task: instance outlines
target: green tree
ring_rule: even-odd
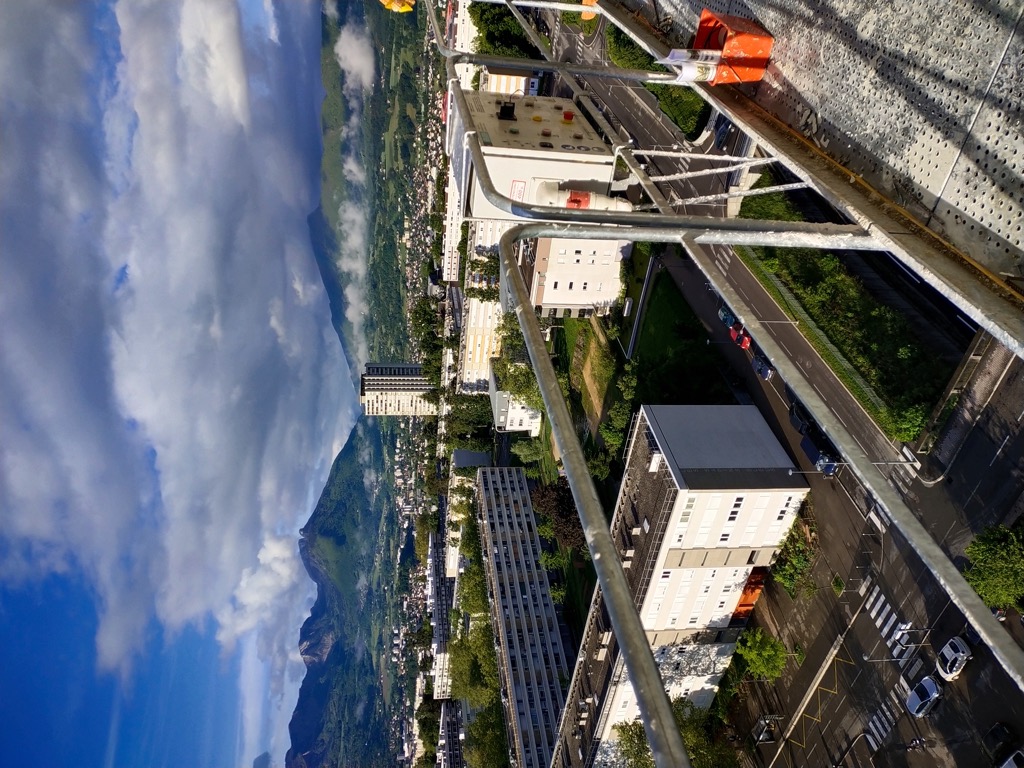
[[[464,293],[467,298],[474,298],[484,302],[497,302],[500,297],[499,287],[495,286],[480,287],[474,286],[465,289]]]
[[[535,513],[550,523],[552,532],[559,546],[564,549],[569,550],[586,547],[586,540],[567,478],[561,476],[555,483],[535,488],[531,493],[531,503]]]
[[[510,447],[511,452],[517,456],[524,464],[529,464],[541,461],[545,454],[546,450],[542,442],[538,439],[520,439],[512,443]]]
[[[777,639],[766,633],[759,627],[745,630],[737,642],[736,651],[743,659],[747,666],[747,674],[755,679],[773,682],[781,676],[785,668],[787,660],[787,651],[785,645]]]
[[[509,764],[509,752],[506,734],[504,715],[500,702],[494,702],[480,711],[466,729],[466,744],[463,751],[463,755],[468,768],[506,768]]]
[[[700,709],[684,698],[677,698],[672,703],[673,713],[693,768],[736,768],[739,764],[735,751],[727,744],[715,740],[712,732],[713,722],[707,710]],[[653,768],[654,764],[642,722],[638,719],[631,722],[619,723],[613,726],[618,735],[616,746],[619,755],[627,768]]]
[[[987,605],[993,608],[1015,608],[1020,610],[1024,596],[1024,537],[1020,532],[1001,525],[987,528],[979,534],[967,548],[965,553],[970,563],[964,574],[967,581]]]

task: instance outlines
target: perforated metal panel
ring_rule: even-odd
[[[658,13],[671,15],[676,36],[683,42],[693,32],[701,8],[758,20],[776,39],[771,65],[764,81],[748,91],[755,101],[794,128],[973,258],[995,271],[1022,274],[1024,254],[1024,36],[1021,0],[980,0],[966,5],[942,0],[829,0],[821,3],[810,0],[655,0]]]

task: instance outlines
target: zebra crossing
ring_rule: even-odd
[[[867,595],[864,610],[871,618],[879,630],[892,658],[901,670],[901,675],[894,688],[889,691],[885,700],[881,702],[866,727],[866,738],[874,751],[878,749],[904,711],[904,703],[910,691],[908,680],[914,678],[923,667],[923,661],[917,656],[917,648],[909,637],[910,622],[900,621],[899,616],[884,594],[880,586],[866,579],[861,585],[860,594]]]
[[[877,710],[867,725],[865,738],[868,742],[872,753],[878,749],[895,725],[904,710],[904,702],[909,692],[909,686],[902,676],[896,685],[888,694],[885,700],[879,705]]]

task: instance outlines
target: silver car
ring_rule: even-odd
[[[911,715],[916,718],[922,718],[929,714],[936,705],[942,695],[941,687],[933,677],[927,675],[913,687],[906,701],[906,708]]]
[[[948,641],[937,654],[936,671],[941,678],[947,681],[953,681],[957,679],[966,664],[973,657],[966,642],[960,636],[955,636]]]

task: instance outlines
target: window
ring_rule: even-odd
[[[574,283],[571,281],[570,281],[568,286],[568,290],[572,290],[573,288]]]
[[[720,543],[724,543],[728,542],[730,535],[729,533],[723,533],[720,537]]]
[[[662,580],[666,580],[670,578],[671,576],[671,570],[666,570],[662,572],[661,578]]]
[[[588,284],[587,282],[583,282],[582,286],[582,290],[587,290]]]
[[[748,557],[748,564],[751,565],[755,564],[758,556],[758,551],[753,549]]]
[[[554,281],[553,285],[553,289],[556,290],[557,290],[558,286],[558,281]]]

